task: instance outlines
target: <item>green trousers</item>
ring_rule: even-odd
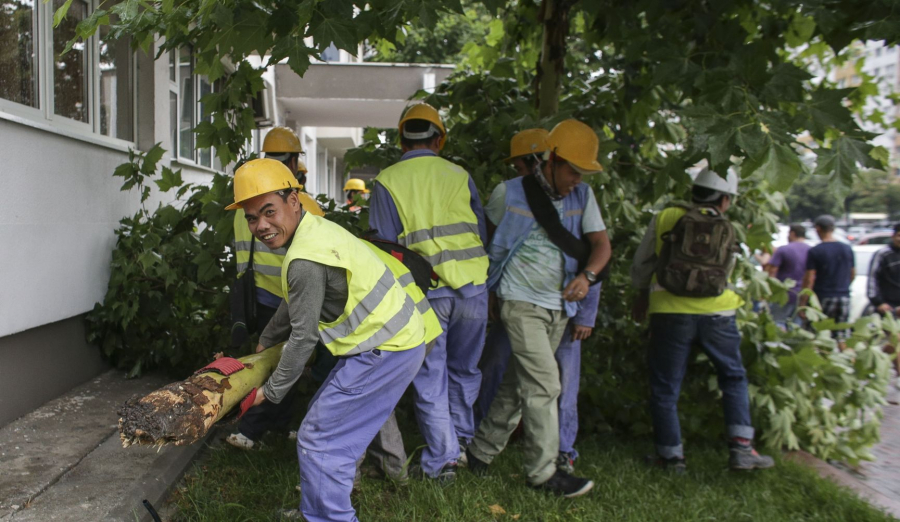
[[[554,353],[561,341],[568,319],[564,311],[553,311],[523,301],[504,301],[501,310],[501,317],[510,339],[513,355],[496,396],[474,439],[469,448],[475,457],[489,464],[505,447],[509,438],[521,419],[524,427],[524,470],[529,483],[537,485],[547,481],[556,471],[555,461],[559,452],[558,399],[560,392],[560,376]]]

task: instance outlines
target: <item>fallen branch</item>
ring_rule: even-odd
[[[213,425],[235,407],[255,388],[259,388],[274,370],[280,360],[282,344],[262,352],[238,359],[244,368],[225,375],[217,371],[207,371],[195,374],[183,381],[170,384],[143,397],[134,397],[125,402],[119,412],[119,430],[124,448],[133,444],[162,446],[167,444],[188,445],[202,439]]]

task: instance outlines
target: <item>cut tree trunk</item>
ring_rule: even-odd
[[[226,376],[214,371],[195,374],[183,381],[170,384],[143,397],[135,397],[127,401],[118,412],[120,437],[125,448],[133,444],[162,446],[167,444],[188,445],[201,440],[213,425],[235,407],[255,388],[260,388],[275,369],[280,359],[283,345],[279,345],[239,359],[245,368]]]

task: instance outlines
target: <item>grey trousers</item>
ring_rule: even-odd
[[[367,455],[374,459],[387,478],[402,481],[407,479],[407,471],[405,467],[407,459],[402,436],[393,410],[388,418],[368,447],[366,453],[357,462],[357,470],[354,483],[360,480],[360,466]]]

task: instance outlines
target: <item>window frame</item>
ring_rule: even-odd
[[[37,76],[37,107],[33,107],[0,97],[0,119],[9,120],[91,142],[107,145],[120,149],[134,147],[138,140],[137,53],[133,52],[128,72],[133,87],[130,92],[132,119],[131,140],[102,134],[100,118],[100,35],[99,30],[85,42],[86,77],[87,98],[89,105],[89,122],[81,122],[55,113],[55,65],[53,16],[54,12],[53,3],[42,0],[34,0],[35,29],[36,33],[34,40],[36,61],[35,72]],[[86,17],[99,7],[99,0],[73,0],[86,6]]]
[[[182,78],[181,71],[182,66],[181,57],[181,49],[175,50],[169,49],[168,54],[168,71],[174,70],[174,78],[167,72],[169,103],[171,104],[171,96],[174,95],[176,108],[174,142],[170,144],[172,160],[186,166],[217,172],[221,170],[219,166],[215,147],[209,147],[210,160],[208,166],[200,162],[200,149],[196,144],[195,136],[191,157],[181,155],[181,123],[184,104],[180,90]],[[207,77],[196,73],[196,59],[191,52],[191,93],[193,97],[193,117],[191,121],[191,133],[202,120],[201,81],[209,85],[210,93],[217,92],[216,82],[209,81]],[[169,130],[171,134],[173,122],[170,121]],[[171,105],[168,111],[171,116]]]

